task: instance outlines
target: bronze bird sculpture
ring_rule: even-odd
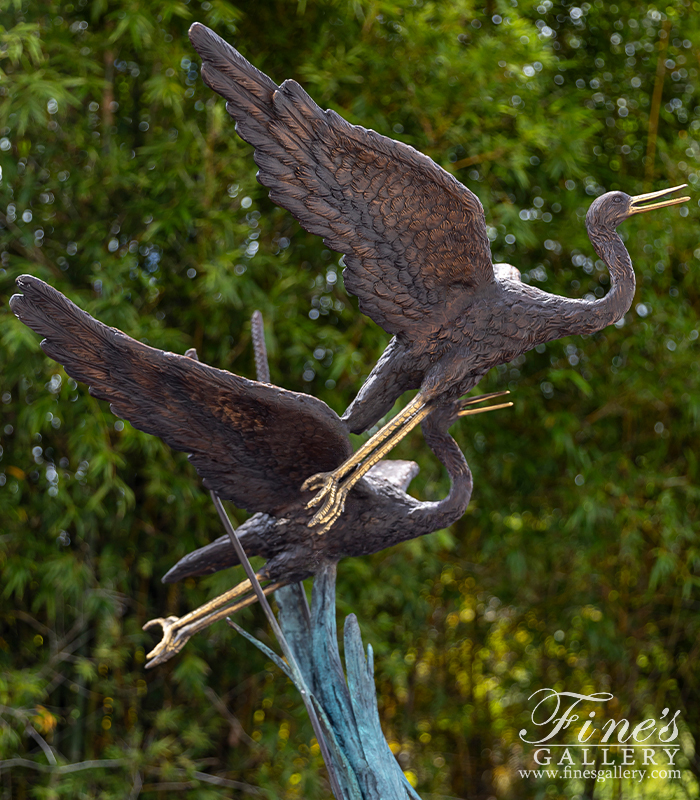
[[[343,255],[345,288],[358,297],[360,309],[394,337],[342,419],[350,432],[362,433],[388,413],[403,391],[419,389],[412,401],[337,469],[308,478],[303,488],[322,490],[309,504],[325,501],[310,523],[326,531],[340,515],[349,489],[417,423],[424,408],[452,402],[473,388],[488,370],[548,341],[575,334],[590,334],[620,319],[631,305],[636,284],[630,258],[615,228],[631,215],[687,201],[686,197],[643,205],[683,187],[632,197],[616,190],[595,199],[585,221],[594,250],[610,269],[610,290],[603,299],[591,301],[559,297],[521,282],[514,267],[493,264],[483,210],[479,198],[429,158],[409,146],[350,123],[331,110],[323,111],[295,81],[289,79],[279,86],[204,25],[194,23],[189,36],[202,61],[202,79],[225,99],[239,136],[254,146],[259,182],[270,189],[269,198],[292,213],[306,230],[322,236],[325,244]]]
[[[157,350],[95,320],[52,287],[32,276],[22,275],[16,281],[21,292],[10,299],[11,309],[22,322],[45,338],[41,344],[44,352],[63,366],[70,377],[89,385],[92,396],[108,401],[114,414],[129,421],[136,429],[158,436],[174,449],[185,451],[209,489],[253,514],[236,532],[248,554],[268,559],[257,577],[266,581],[265,594],[312,575],[323,565],[346,557],[374,553],[398,543],[448,526],[463,515],[472,493],[472,477],[465,458],[447,429],[460,417],[510,405],[470,408],[473,404],[505,393],[450,402],[420,411],[424,438],[448,471],[452,484],[448,496],[439,502],[420,502],[404,492],[418,468],[413,462],[381,462],[359,482],[348,502],[345,515],[327,536],[319,537],[307,529],[311,514],[299,490],[304,480],[317,472],[333,470],[353,453],[345,424],[322,400],[210,367],[194,358]],[[162,624],[164,637],[149,655],[151,667],[179,651],[194,632],[257,600],[248,580],[184,617],[153,620],[147,625]],[[225,537],[185,558],[165,576],[167,581],[221,569],[239,563],[229,539]],[[270,376],[260,345],[255,352],[260,377]],[[262,340],[259,317],[254,322],[254,340]]]

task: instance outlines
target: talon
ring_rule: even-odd
[[[312,518],[308,524],[310,528],[321,526],[316,532],[319,536],[329,530],[335,522],[343,513],[345,506],[345,502],[348,490],[341,486],[334,489],[323,506]]]
[[[319,473],[308,478],[302,485],[302,491],[308,491],[319,490],[315,496],[304,506],[309,509],[321,502],[328,493],[333,491],[333,486],[335,481],[332,475],[327,473]]]
[[[320,492],[311,499],[311,500],[307,502],[305,508],[309,509],[315,506],[320,503],[324,496],[324,492]]]
[[[147,630],[158,624],[162,626],[164,633],[167,627],[168,629],[175,622],[178,620],[178,617],[170,616],[166,618],[155,618],[148,621],[142,626],[142,630]]]
[[[320,536],[324,534],[331,528],[333,523],[335,520],[333,522],[325,524],[319,528],[318,528],[313,532],[317,535]]]
[[[344,509],[344,503],[343,501],[339,507],[334,507],[331,514],[323,519],[322,521],[321,527],[314,531],[318,536],[325,534],[335,523],[340,516],[341,516]]]
[[[335,520],[343,511],[345,503],[344,504],[345,495],[340,493],[334,493],[334,496],[330,497],[322,509],[318,513],[318,523],[324,523],[328,522],[332,519]]]
[[[154,658],[161,654],[168,646],[170,642],[169,637],[165,636],[151,651],[149,651],[146,655],[147,658]]]
[[[320,490],[306,505],[307,510],[319,504],[324,498],[328,497],[324,505],[315,516],[314,519],[320,520],[326,512],[329,503],[333,503],[337,494],[338,488],[338,484],[335,478],[332,474],[320,474],[317,476],[312,476],[312,478],[322,478],[319,484]],[[313,521],[309,525],[315,524]]]
[[[337,499],[337,486],[333,486],[327,493],[319,493],[318,497],[313,499],[317,502],[321,500],[327,494],[329,495],[321,509],[320,508],[308,523],[308,527],[313,527],[326,521],[335,507]]]
[[[150,669],[156,666],[161,663],[163,663],[163,658],[161,654],[147,661],[144,666],[145,669]]]
[[[325,522],[327,514],[328,509],[326,503],[311,519],[308,524],[309,528],[315,527]]]
[[[145,664],[145,668],[150,669],[168,660],[181,651],[189,639],[189,635],[182,636],[182,632],[186,630],[186,627],[176,632],[174,639],[168,641],[168,647],[164,650],[162,649],[165,642],[162,642],[147,655],[150,660]],[[172,633],[169,634],[172,638]]]
[[[310,491],[321,488],[326,484],[329,479],[329,473],[317,473],[306,479],[301,486],[301,491]]]
[[[180,619],[175,616],[170,616],[166,618],[156,618],[149,621],[144,624],[142,629],[147,630],[158,624],[162,626],[162,640],[145,656],[150,659],[158,656],[170,643],[172,639],[174,626]]]

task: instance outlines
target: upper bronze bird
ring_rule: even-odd
[[[62,366],[70,376],[89,385],[92,396],[109,401],[113,412],[144,432],[158,436],[174,449],[186,451],[208,488],[254,514],[236,532],[249,555],[264,556],[268,561],[257,576],[266,581],[265,594],[315,574],[322,564],[334,563],[345,557],[374,553],[398,543],[447,527],[463,515],[471,497],[472,479],[466,460],[447,429],[459,418],[512,404],[471,408],[477,402],[497,395],[455,401],[422,412],[424,438],[446,468],[452,483],[449,495],[439,502],[421,502],[404,492],[418,468],[413,462],[385,461],[365,476],[348,502],[347,513],[326,537],[315,536],[307,527],[311,515],[299,490],[302,481],[320,470],[332,470],[353,452],[347,432],[339,417],[322,400],[270,385],[259,314],[252,322],[259,382],[200,363],[192,350],[184,356],[155,349],[95,320],[51,286],[27,274],[16,280],[21,293],[10,298],[11,309],[22,322],[45,338],[41,348]],[[246,581],[187,616],[151,620],[163,626],[163,639],[149,655],[151,667],[179,651],[194,632],[255,601],[250,582]],[[179,561],[166,577],[166,581],[214,571],[239,563],[228,536]]]
[[[344,283],[347,290],[358,297],[360,309],[394,337],[342,419],[352,433],[364,432],[386,414],[403,391],[419,389],[413,400],[339,468],[305,481],[304,489],[322,489],[309,505],[326,500],[311,522],[327,529],[342,511],[347,492],[367,470],[419,422],[419,412],[427,406],[450,402],[468,392],[487,371],[547,341],[574,334],[590,334],[620,319],[631,305],[636,284],[630,258],[615,228],[631,215],[686,201],[683,197],[642,206],[682,187],[632,197],[616,190],[594,200],[585,221],[594,250],[610,269],[610,290],[603,299],[591,301],[559,297],[522,283],[514,267],[493,264],[483,211],[479,198],[429,158],[409,146],[350,123],[331,110],[323,111],[295,81],[288,80],[278,86],[204,25],[194,23],[189,36],[202,61],[202,79],[224,98],[240,136],[254,146],[259,182],[270,188],[270,199],[291,212],[305,229],[321,236],[327,246],[345,255]]]

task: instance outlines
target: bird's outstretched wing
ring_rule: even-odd
[[[323,402],[313,397],[252,381],[186,357],[154,349],[92,318],[55,289],[35,277],[24,275],[16,280],[21,293],[10,298],[11,311],[29,327],[46,338],[41,344],[46,354],[64,366],[70,376],[89,385],[91,395],[110,402],[113,413],[129,421],[134,427],[163,439],[172,448],[190,453],[189,457],[207,486],[243,509],[280,515],[288,504],[299,500],[299,487],[306,478],[318,472],[332,470],[353,452],[340,418]]]
[[[450,286],[466,292],[494,279],[483,210],[477,197],[429,158],[409,146],[350,123],[331,110],[323,111],[295,81],[287,80],[279,87],[207,27],[195,22],[188,35],[203,61],[202,79],[225,99],[239,135],[255,147],[254,158],[259,167],[258,180],[270,189],[271,200],[290,211],[306,230],[322,236],[327,246],[345,255],[344,279],[347,290],[359,297],[360,309],[390,333],[421,340],[442,326],[446,320]]]

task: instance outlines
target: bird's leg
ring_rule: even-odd
[[[224,607],[199,617],[192,619],[186,624],[174,630],[172,621],[167,629],[162,620],[151,620],[144,628],[155,623],[163,624],[164,637],[162,642],[148,654],[149,661],[145,664],[146,668],[151,668],[166,661],[181,650],[193,635],[214,623],[242,609],[251,605],[257,601],[255,594],[251,594],[232,605],[224,605]],[[275,582],[264,587],[263,591],[266,596],[284,586],[285,582]],[[168,617],[165,621],[166,622],[178,619],[173,617]],[[191,614],[201,611],[200,608]]]
[[[162,625],[162,641],[146,655],[150,660],[146,662],[145,667],[151,668],[166,661],[181,650],[194,633],[206,627],[221,618],[226,616],[254,603],[256,599],[254,595],[250,595],[232,606],[226,606],[223,610],[215,611],[179,628],[175,625],[181,621],[175,616],[163,618],[152,619],[143,626],[144,630],[157,624]]]
[[[408,405],[377,432],[357,451],[334,471],[327,473],[319,473],[308,478],[302,485],[302,491],[320,489],[316,496],[307,504],[307,508],[313,507],[326,498],[324,505],[309,523],[309,527],[313,527],[322,521],[339,507],[341,514],[344,503],[344,492],[339,497],[339,481],[357,467],[362,469],[362,463],[378,447],[401,430],[402,434],[393,444],[397,442],[419,423],[413,421],[414,416],[421,411],[428,401],[420,391]]]
[[[337,488],[334,496],[335,502],[331,505],[328,500],[323,508],[315,515],[309,523],[309,527],[315,524],[321,525],[315,532],[320,535],[328,531],[343,512],[346,498],[349,491],[366,473],[388,453],[415,427],[427,417],[432,412],[432,405],[428,404],[421,409],[401,428],[383,443],[360,464]]]
[[[394,433],[371,452],[343,482],[336,487],[332,499],[327,500],[323,507],[309,522],[309,526],[321,525],[317,533],[321,534],[326,532],[343,512],[345,499],[352,487],[402,439],[432,412],[432,402],[426,401],[399,427],[393,426]],[[467,407],[480,402],[509,394],[508,390],[469,398],[461,404],[463,405],[457,415],[461,417],[512,406],[512,402],[473,409]],[[398,418],[398,414],[380,433]],[[315,497],[308,506],[319,501]],[[370,445],[374,436],[365,446]],[[362,448],[355,455],[361,453]]]
[[[319,521],[324,525],[317,533],[321,534],[328,530],[343,511],[344,501],[347,494],[366,472],[378,462],[414,427],[424,420],[432,411],[433,407],[432,403],[427,403],[406,425],[380,446],[339,486],[338,492],[342,494],[340,507],[335,507]],[[472,397],[463,402],[457,416],[462,417],[513,406],[512,402],[503,403],[497,405],[472,409],[468,407],[476,403],[509,394],[509,390]]]
[[[456,416],[460,417],[468,416],[514,406],[512,401],[491,406],[469,409],[468,407],[478,402],[492,399],[510,394],[509,390],[502,391],[468,398],[462,402],[460,410]]]
[[[147,654],[147,658],[155,658],[164,651],[169,651],[174,637],[183,628],[206,617],[223,606],[228,606],[235,600],[248,593],[252,590],[251,582],[246,579],[233,588],[180,618],[174,616],[152,619],[143,626],[144,631],[158,624],[162,625],[163,635],[161,642]],[[260,580],[265,578],[264,573],[259,573],[255,576]],[[186,640],[175,650],[171,654],[179,651]],[[187,638],[197,631],[193,630]],[[253,594],[251,602],[256,600]]]

